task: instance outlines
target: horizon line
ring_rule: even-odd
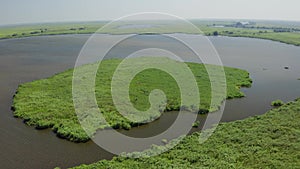
[[[10,24],[1,24],[0,22],[0,27],[22,26],[38,25],[47,24],[57,24],[70,23],[68,24],[77,23],[86,23],[105,22],[111,22],[118,19],[104,19],[102,20],[88,20],[82,21],[84,20],[62,21],[54,21],[36,22],[22,22]],[[256,21],[283,22],[291,22],[300,23],[300,20],[279,19],[256,19],[238,18],[182,18],[189,21],[201,20],[204,21]],[[156,20],[148,19],[142,19],[138,20],[127,20],[130,21],[154,21]],[[159,19],[161,20],[157,20],[155,21],[172,20],[170,19]]]

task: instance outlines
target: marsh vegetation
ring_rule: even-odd
[[[199,139],[200,133],[196,132],[191,135],[184,138],[180,143],[170,150],[157,156],[149,157],[153,151],[160,152],[169,146],[153,146],[152,148],[141,153],[132,153],[132,157],[145,157],[143,158],[115,157],[110,161],[106,160],[102,160],[96,163],[88,165],[83,165],[73,168],[75,169],[130,168],[297,168],[300,164],[299,158],[300,152],[300,99],[272,110],[263,115],[253,117],[243,120],[220,124],[217,128],[212,136],[203,144],[199,144]],[[169,145],[176,143],[176,139],[169,142]]]
[[[13,107],[15,116],[23,119],[26,124],[34,126],[39,129],[50,128],[60,137],[76,142],[84,142],[90,139],[78,122],[75,112],[72,97],[72,90],[73,70],[71,69],[48,78],[27,83],[20,85],[14,99]],[[95,94],[98,105],[105,119],[109,123],[102,122],[98,123],[91,121],[90,129],[92,133],[99,129],[103,129],[112,127],[116,129],[120,128],[127,129],[139,125],[148,120],[159,118],[161,112],[154,112],[151,114],[140,115],[141,119],[137,122],[130,121],[119,114],[114,105],[111,94],[111,81],[115,70],[122,60],[119,59],[104,60],[100,65],[96,77],[96,81]],[[150,105],[149,100],[149,95],[152,90],[157,89],[163,90],[167,98],[166,107],[161,111],[171,111],[178,110],[184,106],[188,110],[193,105],[181,105],[180,98],[180,91],[175,80],[165,72],[155,69],[148,69],[136,75],[130,85],[130,99],[133,105],[139,110],[144,111],[148,109]],[[223,91],[214,91],[218,99],[211,104],[211,82],[205,67],[203,64],[190,63],[186,63],[195,77],[200,94],[199,113],[216,111],[219,107],[224,99],[229,98],[237,98],[245,96],[240,90],[240,87],[250,87],[252,82],[247,71],[234,68],[224,67],[227,84],[220,85],[227,85],[227,95],[223,97],[222,94]],[[90,64],[76,68],[83,72],[83,79],[78,79],[84,81],[84,72],[88,76],[90,68],[95,66],[95,64]],[[207,65],[213,69],[219,66]],[[86,117],[89,113],[83,114],[82,117]],[[86,91],[87,89],[83,87],[81,91]],[[145,63],[143,59],[140,63]]]

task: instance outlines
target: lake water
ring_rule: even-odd
[[[53,132],[49,130],[36,130],[32,127],[27,126],[19,119],[14,118],[10,107],[12,103],[12,98],[19,84],[38,79],[45,78],[74,66],[76,59],[81,48],[89,36],[87,35],[65,35],[61,36],[53,36],[33,37],[21,39],[0,40],[0,139],[0,160],[1,168],[51,168],[58,166],[64,168],[86,163],[91,163],[103,159],[110,159],[113,155],[105,151],[92,142],[76,144],[62,139],[57,138]],[[242,91],[246,93],[246,97],[227,101],[222,119],[225,122],[242,119],[250,116],[262,114],[271,108],[270,102],[277,99],[281,99],[284,101],[291,101],[300,96],[300,75],[300,48],[290,45],[264,40],[241,38],[217,37],[209,37],[219,53],[224,65],[232,67],[242,68],[250,72],[253,83],[251,88],[243,88]],[[146,125],[127,131],[119,131],[128,135],[139,137],[144,137],[158,133],[167,128],[176,117],[176,113],[166,113],[158,120],[148,125]],[[121,57],[128,53],[138,45],[142,45],[145,40],[149,43],[158,43],[162,45],[169,42],[161,39],[155,35],[146,35],[137,37],[135,44],[127,44],[108,57]],[[197,35],[183,35],[193,40]],[[104,38],[111,35],[100,35]],[[288,70],[283,68],[289,66]],[[205,119],[205,117],[200,117],[200,119]]]

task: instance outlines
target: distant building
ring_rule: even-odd
[[[250,25],[250,23],[248,22],[237,22],[235,26],[235,27],[242,28],[248,25]]]
[[[241,22],[242,25],[249,25],[251,23],[247,22]]]

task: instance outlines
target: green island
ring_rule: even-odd
[[[176,33],[197,34],[201,33],[190,28],[185,25],[173,23],[170,21],[166,21],[162,22],[158,21],[148,22],[144,23],[143,21],[135,23],[133,22],[127,23],[125,22],[121,24],[120,23],[112,24],[102,30],[97,30],[110,22],[106,21],[100,21],[98,22],[86,22],[64,23],[59,23],[37,24],[26,25],[4,26],[0,27],[0,39],[20,38],[34,36],[52,35],[75,34],[92,34],[96,32],[98,33],[113,34],[150,34],[154,32],[156,33]],[[190,20],[190,22],[200,29],[202,33],[208,36],[217,36],[242,37],[265,39],[271,40],[294,45],[300,46],[300,23],[289,22],[253,21],[241,22],[243,21],[216,21],[194,20]],[[142,24],[155,25],[154,27],[149,26],[145,28],[136,28],[131,24],[144,25]]]
[[[184,138],[180,143],[170,150],[157,156],[147,157],[152,151],[160,151],[167,147],[163,146],[154,146],[150,149],[142,153],[132,153],[131,155],[135,157],[145,157],[147,158],[132,158],[119,156],[115,157],[111,160],[102,160],[93,164],[87,165],[83,164],[73,169],[86,169],[129,168],[133,169],[144,168],[299,168],[300,162],[300,99],[298,99],[293,102],[290,102],[278,108],[271,110],[263,115],[251,117],[243,120],[219,124],[211,137],[203,144],[199,144],[199,137],[200,133],[196,132]],[[176,141],[172,141],[168,144],[171,144]]]
[[[12,107],[14,111],[14,116],[23,119],[26,124],[34,126],[38,129],[50,128],[60,137],[75,142],[84,142],[90,139],[80,125],[76,116],[72,98],[72,81],[74,69],[71,69],[48,78],[27,83],[20,85],[14,97],[14,102]],[[207,67],[214,69],[223,67],[211,65],[206,65],[194,63],[186,63],[195,77],[200,94],[199,113],[206,113],[218,110],[222,102],[227,98],[237,98],[245,96],[240,90],[240,87],[250,87],[252,82],[247,71],[242,70],[235,68],[224,67],[224,71],[226,75],[227,91],[226,95],[222,97],[222,91],[215,91],[217,96],[218,100],[211,104],[211,83],[206,70]],[[147,110],[149,107],[149,95],[152,90],[157,89],[163,90],[167,98],[166,108],[162,111],[171,111],[180,109],[180,92],[176,82],[172,77],[165,72],[155,69],[147,69],[136,75],[130,84],[130,99],[133,105],[139,110]],[[91,133],[95,133],[98,130],[112,127],[116,129],[120,128],[124,129],[128,129],[144,123],[130,121],[119,114],[113,103],[111,93],[111,82],[114,72],[122,60],[120,59],[109,59],[101,61],[96,77],[95,94],[98,106],[109,125],[104,123],[98,124],[91,122]],[[97,63],[80,66],[75,68],[83,73],[89,72],[90,68],[95,66]],[[141,122],[151,119],[159,118],[160,112],[153,112],[157,116],[149,115],[144,116]],[[144,64],[145,60],[141,59],[140,63]],[[168,58],[159,58],[163,60]],[[86,90],[84,87],[82,91]],[[83,114],[83,117],[87,115]],[[182,62],[177,62],[183,64]]]

